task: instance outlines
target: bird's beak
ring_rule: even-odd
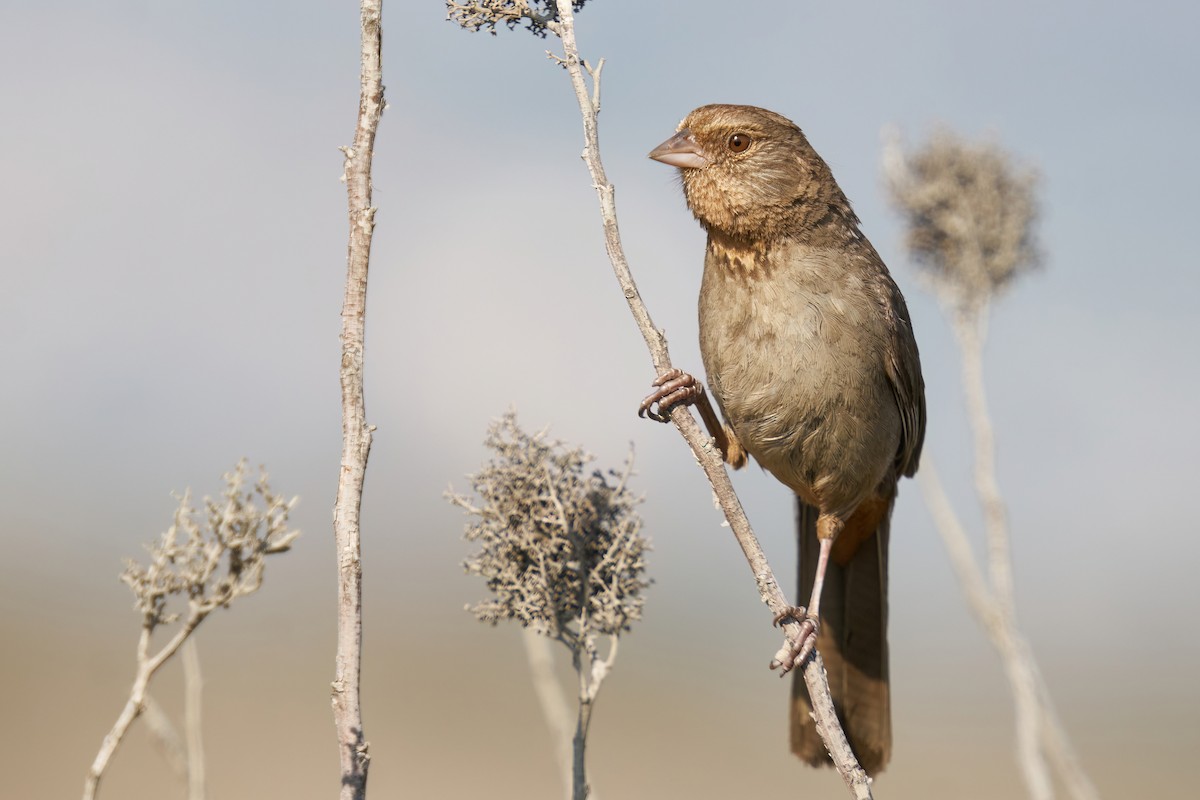
[[[689,128],[684,128],[650,152],[649,157],[662,163],[684,169],[698,169],[707,166],[709,162]]]

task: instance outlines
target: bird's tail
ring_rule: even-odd
[[[837,546],[842,543],[840,535],[826,569],[820,608],[820,631],[817,648],[823,659],[834,704],[850,744],[862,767],[872,776],[883,770],[890,758],[892,743],[887,633],[887,566],[892,498],[879,511],[873,534],[869,529],[849,552]],[[791,748],[798,757],[815,767],[832,763],[812,719],[810,699],[801,672],[798,668],[793,679],[791,715]],[[797,530],[799,541],[799,597],[804,603],[812,590],[819,546],[816,530],[818,510],[797,499]]]

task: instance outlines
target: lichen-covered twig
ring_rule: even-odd
[[[287,551],[300,532],[287,528],[288,515],[296,500],[287,500],[271,491],[264,472],[251,490],[245,490],[246,466],[244,459],[225,478],[227,487],[220,500],[205,499],[206,525],[199,521],[189,493],[182,495],[173,524],[149,550],[149,564],[129,561],[121,579],[133,590],[142,624],[136,651],[136,675],[128,700],[109,733],[105,737],[85,781],[83,800],[94,798],[108,764],[131,725],[146,708],[148,683],[210,613],[261,587],[266,556]],[[174,625],[174,634],[156,651],[151,652],[155,633]]]

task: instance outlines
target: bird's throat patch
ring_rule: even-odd
[[[723,237],[710,234],[708,245],[708,256],[712,263],[726,272],[747,279],[759,280],[770,276],[774,266],[767,247],[761,244],[739,243],[722,241]]]

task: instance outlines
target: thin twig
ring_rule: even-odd
[[[573,774],[571,800],[587,800],[590,793],[586,770],[586,745],[595,695],[589,686],[590,676],[591,656],[584,647],[576,655],[580,662],[577,666],[578,678],[577,718],[575,731],[572,741],[572,749]]]
[[[154,743],[172,770],[181,781],[186,782],[188,777],[188,767],[186,746],[163,709],[151,695],[147,694],[144,699],[143,708],[143,716]]]
[[[983,377],[982,351],[986,333],[987,305],[982,303],[969,311],[961,310],[952,316],[952,326],[962,352],[962,377],[969,420],[974,442],[976,491],[984,514],[990,583],[995,615],[999,624],[994,630],[993,639],[1000,653],[1013,694],[1016,720],[1018,760],[1032,800],[1051,800],[1053,789],[1048,768],[1039,744],[1040,736],[1038,692],[1028,648],[1017,630],[1012,578],[1011,550],[1004,505],[995,472],[994,432],[987,409]]]
[[[967,599],[969,607],[1001,658],[1013,692],[1022,694],[1017,708],[1022,712],[1021,735],[1036,737],[1035,742],[1060,776],[1070,796],[1076,800],[1098,800],[1098,794],[1079,764],[1076,756],[1062,729],[1049,694],[1028,645],[1010,618],[1005,616],[977,565],[964,529],[945,492],[930,454],[925,454],[917,479]],[[1035,793],[1024,752],[1020,751],[1022,758],[1022,770],[1031,794]]]
[[[363,391],[363,364],[367,279],[376,208],[372,206],[371,169],[375,136],[384,105],[381,58],[381,28],[382,0],[361,0],[361,42],[360,103],[353,145],[344,149],[350,227],[342,330],[341,383],[343,444],[334,519],[334,531],[338,564],[338,627],[335,677],[332,686],[332,706],[339,745],[342,800],[365,800],[369,754],[362,721],[360,687],[362,632],[362,572],[359,516],[372,430],[367,424]]]
[[[571,794],[573,780],[571,761],[572,755],[569,743],[572,737],[569,707],[561,687],[553,672],[553,658],[550,648],[550,639],[528,627],[522,630],[522,637],[534,687],[544,718],[554,743],[556,757],[562,774],[565,794]]]
[[[1050,762],[1054,767],[1063,783],[1069,796],[1077,800],[1099,800],[1099,794],[1079,762],[1078,758],[1066,735],[1058,718],[1048,689],[1034,661],[1035,675],[1040,703],[1040,721],[1042,736],[1042,745]]]
[[[182,647],[182,662],[184,683],[185,705],[184,713],[187,754],[188,800],[206,800],[206,769],[202,733],[202,708],[203,682],[197,646],[194,638],[189,638]]]
[[[659,375],[672,368],[664,333],[655,327],[634,281],[622,248],[616,216],[614,187],[607,179],[600,156],[597,119],[601,62],[591,74],[595,85],[589,93],[575,37],[573,12],[569,0],[557,0],[559,21],[547,23],[547,27],[562,39],[564,57],[556,58],[568,71],[581,113],[585,142],[583,157],[598,195],[606,249],[616,277],[650,353],[652,364]],[[781,614],[791,607],[773,574],[733,488],[720,453],[686,407],[678,406],[670,412],[670,418],[690,447],[709,480],[720,505],[755,577],[761,599],[775,615]],[[819,654],[815,654],[804,665],[804,677],[812,698],[817,725],[838,770],[853,795],[860,800],[871,797],[870,780],[855,758],[838,721]],[[790,620],[783,625],[787,643],[779,651],[780,656],[795,650],[800,624]]]
[[[963,354],[963,382],[969,419],[974,436],[976,489],[984,512],[990,578],[1004,642],[996,645],[1006,657],[1006,669],[1013,690],[1018,727],[1018,753],[1032,797],[1053,797],[1046,757],[1050,758],[1074,797],[1080,800],[1094,800],[1098,795],[1082,770],[1062,730],[1029,645],[1017,626],[1010,538],[1006,513],[996,474],[993,426],[987,409],[983,372],[983,349],[987,333],[988,307],[984,304],[970,312],[961,312],[954,317],[953,326]]]
[[[999,624],[994,599],[972,553],[968,537],[942,485],[932,454],[923,452],[921,467],[916,478],[959,580],[961,586],[967,597],[969,608],[989,634]]]
[[[130,726],[144,710],[148,684],[158,670],[178,649],[211,609],[200,608],[192,604],[188,617],[181,627],[162,649],[152,656],[148,654],[151,635],[151,625],[144,625],[140,634],[137,650],[137,668],[134,682],[127,700],[111,730],[105,737],[85,781],[83,800],[94,800],[101,779],[111,759],[124,738]]]
[[[931,458],[927,455],[923,462],[918,480],[972,611],[1000,656],[1013,695],[1016,712],[1018,744],[1018,761],[1031,796],[1037,800],[1052,797],[1052,790],[1045,762],[1038,747],[1039,716],[1037,684],[1028,661],[1028,652],[1011,618],[997,600],[994,590],[988,587],[972,556],[965,532],[950,503],[939,480]]]
[[[965,531],[941,483],[931,455],[926,453],[917,479],[967,599],[969,607],[1001,658],[1014,695],[1020,692],[1022,700],[1016,701],[1022,717],[1021,736],[1035,736],[1034,745],[1040,747],[1061,778],[1070,796],[1078,800],[1098,800],[1098,793],[1078,763],[1077,758],[1061,728],[1053,704],[1028,645],[1010,618],[1004,614],[976,563]],[[1035,796],[1033,763],[1020,750],[1022,771],[1031,794]]]

